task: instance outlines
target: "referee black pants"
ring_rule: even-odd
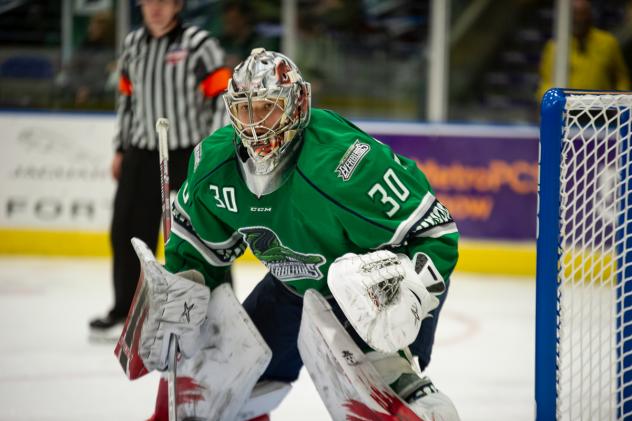
[[[160,173],[159,157],[158,152],[131,148],[124,152],[120,176],[116,190],[111,228],[111,244],[113,256],[113,278],[115,301],[110,315],[114,317],[126,317],[131,304],[140,273],[140,265],[130,241],[132,237],[140,238],[156,253],[162,213],[161,202]],[[169,167],[170,187],[172,191],[177,191],[186,178],[189,157],[194,148],[185,148],[169,152]]]

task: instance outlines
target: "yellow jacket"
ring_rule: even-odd
[[[570,59],[568,83],[567,88],[603,90],[630,90],[629,74],[619,45],[615,37],[606,31],[591,27],[587,36],[585,52],[579,51],[579,44],[577,39],[573,37],[569,51]],[[553,87],[553,81],[555,50],[554,42],[549,39],[544,48],[540,64],[540,82],[537,93],[537,100],[541,99],[547,89]]]

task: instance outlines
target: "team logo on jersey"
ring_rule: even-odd
[[[320,279],[324,276],[318,267],[325,263],[325,259],[322,255],[316,254],[304,254],[296,252],[283,245],[275,232],[265,227],[258,226],[242,228],[238,230],[242,235],[254,254],[268,269],[276,278],[282,281],[288,281],[307,278],[312,279]]]
[[[179,45],[172,45],[168,50],[165,55],[165,61],[169,64],[173,65],[183,60],[187,57],[188,53],[186,49]]]
[[[353,145],[348,148],[335,170],[339,177],[340,177],[345,181],[349,180],[360,162],[371,149],[369,145],[356,140]]]

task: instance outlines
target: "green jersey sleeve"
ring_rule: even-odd
[[[180,189],[172,208],[172,226],[170,236],[165,248],[166,267],[170,272],[175,273],[191,269],[197,270],[203,274],[207,285],[212,289],[224,280],[232,262],[245,251],[246,246],[240,233],[232,229],[221,221],[212,213],[201,199],[204,178],[227,165],[234,165],[235,158],[233,153],[232,142],[228,137],[233,132],[224,128],[207,138],[196,147],[189,163],[187,179]]]

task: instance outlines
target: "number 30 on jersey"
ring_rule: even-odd
[[[383,176],[383,181],[388,189],[383,186],[381,182],[375,183],[367,193],[370,198],[375,200],[377,194],[381,203],[387,206],[385,212],[390,219],[400,208],[400,204],[393,198],[393,196],[403,202],[409,197],[410,192],[398,178],[393,170],[389,168]]]
[[[235,187],[222,187],[220,190],[220,187],[211,184],[209,188],[213,194],[218,208],[224,208],[231,212],[238,212],[235,196]]]
[[[221,188],[216,185],[210,184],[209,188],[212,193],[215,200],[217,208],[224,208],[231,212],[238,213],[238,208],[236,203],[235,192],[235,187],[223,187]],[[182,194],[185,205],[189,199],[188,182],[184,182],[182,189]]]

